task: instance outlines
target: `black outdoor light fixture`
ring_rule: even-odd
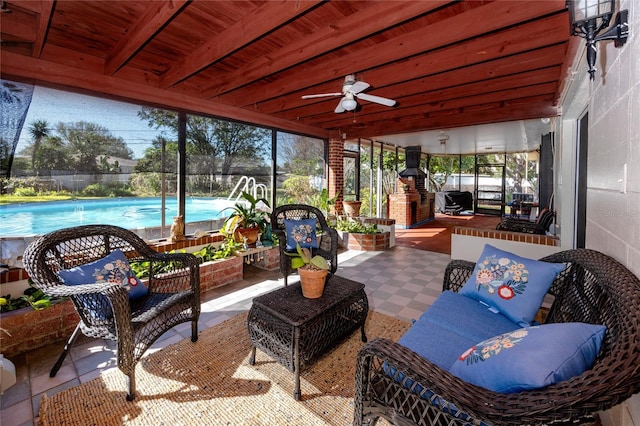
[[[567,5],[569,9],[571,29],[571,34],[586,38],[587,50],[586,54],[589,68],[590,79],[593,80],[595,76],[596,48],[596,42],[603,40],[614,40],[615,47],[621,47],[626,42],[628,35],[628,10],[621,10],[616,15],[614,25],[608,30],[602,34],[598,35],[602,30],[608,27],[615,8],[615,0],[567,0]]]

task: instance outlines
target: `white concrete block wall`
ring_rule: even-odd
[[[600,42],[598,48],[596,79],[592,82],[579,70],[574,70],[574,93],[567,96],[563,109],[563,121],[559,128],[560,146],[555,158],[564,175],[575,163],[575,133],[573,127],[579,110],[587,109],[589,114],[586,247],[603,252],[617,259],[640,277],[640,2],[636,0],[619,0],[619,8],[629,10],[629,39],[623,48],[615,48],[613,42]],[[624,403],[601,415],[602,425],[607,426],[640,426],[640,396],[636,395]],[[561,198],[562,235],[574,235],[566,229],[572,225],[571,219],[575,209],[572,201],[571,178],[563,178],[556,185]],[[584,50],[580,50],[577,64],[585,67]],[[578,87],[586,87],[586,96],[580,95]],[[563,248],[572,243],[571,239],[563,239]],[[623,193],[623,182],[626,178],[626,193]],[[622,173],[626,163],[626,176]]]
[[[597,65],[599,69],[592,84],[589,102],[589,135],[587,189],[587,221],[586,246],[609,254],[624,264],[637,275],[640,275],[640,1],[622,0],[619,7],[629,10],[630,37],[623,48],[615,48],[612,42],[600,43]],[[626,180],[626,193],[622,193],[624,180]],[[626,163],[627,173],[623,172]]]
[[[561,250],[561,247],[505,240],[454,234],[451,235],[451,259],[458,259],[476,262],[479,258],[486,243],[502,250],[510,252],[523,257],[534,259],[538,259],[557,252]]]

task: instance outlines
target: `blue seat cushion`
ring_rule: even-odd
[[[520,329],[521,327],[496,310],[478,301],[450,291],[445,291],[436,300],[397,342],[443,369],[448,370],[454,365],[464,351],[479,341],[485,340],[498,334],[505,333]],[[385,364],[384,368],[386,373],[407,388],[429,400],[432,404],[453,415],[466,419],[467,415],[459,411],[456,406],[440,398],[434,398],[433,392],[406,378],[404,374]]]
[[[458,358],[462,352],[477,342],[490,338],[496,335],[519,329],[519,325],[513,322],[503,315],[478,301],[450,291],[445,290],[397,342],[444,369],[449,369]]]
[[[479,301],[451,291],[444,291],[428,309],[422,314],[421,319],[425,319],[429,322],[468,340],[474,340],[476,343],[489,338],[521,327],[497,310]]]
[[[477,342],[472,339],[463,337],[432,322],[425,318],[419,318],[399,340],[398,343],[410,349],[424,358],[429,360],[443,369],[449,369],[458,358],[461,353]]]

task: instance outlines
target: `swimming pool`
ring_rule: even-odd
[[[40,235],[54,230],[74,226],[92,224],[106,224],[122,226],[129,229],[157,227],[161,227],[161,197],[152,198],[126,198],[62,201],[39,203],[32,203],[0,206],[0,237],[8,237]],[[185,222],[196,222],[222,218],[231,214],[230,210],[222,212],[226,207],[232,206],[236,202],[221,198],[188,198],[185,203]],[[166,200],[165,209],[165,224],[168,228],[177,214],[177,203],[175,199]]]

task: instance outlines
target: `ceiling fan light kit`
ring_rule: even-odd
[[[355,110],[358,104],[352,96],[351,97],[345,96],[341,101],[341,105],[344,110],[349,111]]]
[[[333,112],[340,113],[347,111],[352,111],[356,109],[358,105],[356,98],[361,99],[391,107],[395,105],[397,101],[390,99],[378,96],[361,93],[371,86],[363,81],[357,81],[354,74],[346,75],[343,85],[342,92],[307,95],[303,95],[301,99],[309,99],[321,97],[336,96],[343,96]]]

